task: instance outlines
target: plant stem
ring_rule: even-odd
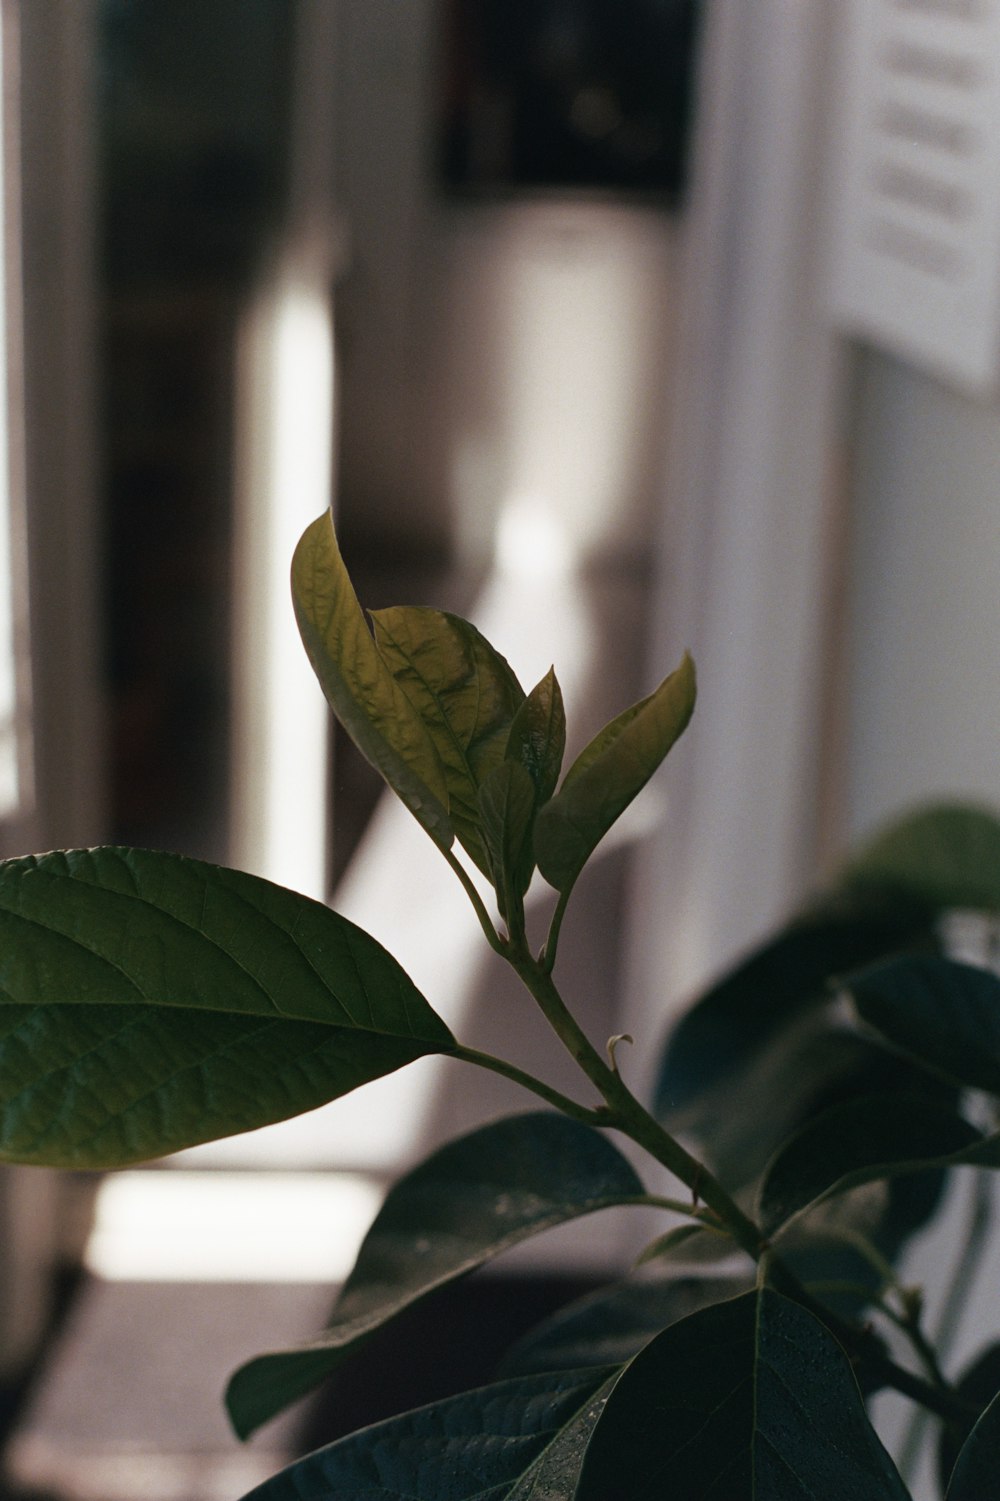
[[[748,1218],[709,1170],[688,1152],[639,1103],[616,1072],[591,1043],[566,1006],[544,962],[534,960],[523,945],[511,947],[506,956],[538,1004],[547,1021],[601,1095],[608,1110],[601,1124],[617,1128],[646,1150],[690,1189],[695,1202],[700,1199],[713,1211],[735,1241],[757,1261],[765,1245],[759,1228]]]
[[[543,952],[540,958],[540,966],[545,973],[551,973],[555,963],[561,926],[567,908],[570,890],[564,890],[559,896],[550,925]]]
[[[619,1129],[690,1188],[695,1206],[700,1199],[715,1215],[737,1244],[759,1264],[766,1259],[766,1271],[771,1284],[808,1310],[834,1334],[852,1358],[861,1359],[881,1381],[947,1419],[968,1415],[969,1405],[948,1387],[944,1389],[903,1368],[886,1355],[875,1335],[836,1316],[809,1293],[773,1250],[759,1226],[743,1212],[718,1180],[650,1115],[594,1047],[567,1008],[544,961],[533,959],[522,938],[505,946],[504,955],[540,1007],[545,1018],[604,1099],[606,1111],[597,1113],[600,1125]]]
[[[511,1079],[539,1097],[569,1117],[588,1125],[602,1126],[607,1124],[607,1113],[603,1107],[588,1107],[576,1102],[532,1075],[505,1060],[470,1047],[460,1045],[448,1055]]]
[[[992,1184],[987,1174],[980,1174],[973,1186],[970,1215],[966,1232],[961,1241],[962,1249],[951,1277],[943,1308],[938,1318],[936,1333],[938,1362],[948,1357],[969,1287],[974,1279],[984,1250],[991,1221],[992,1201]],[[915,1467],[922,1446],[927,1425],[927,1413],[917,1409],[912,1416],[904,1436],[900,1451],[899,1468],[904,1476]]]
[[[917,1319],[911,1314],[901,1314],[883,1300],[876,1305],[879,1311],[897,1327],[908,1339],[934,1385],[943,1390],[948,1389],[949,1384],[943,1373],[936,1353],[923,1331]]]
[[[472,905],[485,937],[491,948],[500,955],[507,957],[507,947],[498,934],[487,909],[474,883],[459,859],[450,850],[444,853],[444,857],[460,881]]]

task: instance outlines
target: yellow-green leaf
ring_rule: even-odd
[[[441,760],[448,794],[450,819],[461,844],[487,875],[490,867],[479,824],[478,789],[491,772],[502,763],[512,721],[525,696],[509,664],[469,622],[448,613],[424,607],[397,606],[373,612],[371,617],[378,651],[394,679],[422,721]]]
[[[651,695],[629,708],[599,732],[571,766],[557,794],[539,811],[535,827],[535,859],[545,879],[562,893],[569,890],[592,851],[652,775],[690,721],[695,699],[695,674],[692,659],[686,654],[681,664]]]
[[[515,761],[505,760],[491,772],[481,788],[479,798],[483,832],[490,861],[493,882],[499,898],[501,911],[507,921],[511,922],[529,885],[534,865],[531,853],[531,832],[535,806],[535,788],[529,773],[524,766]]]
[[[305,649],[331,707],[360,750],[383,777],[442,850],[449,851],[455,834],[449,817],[447,780],[435,744],[422,720],[394,678],[375,645],[340,554],[330,515],[325,513],[308,527],[297,546],[292,567],[292,585],[296,614]]]
[[[528,771],[534,784],[536,806],[540,806],[551,797],[557,784],[565,748],[566,724],[562,695],[554,670],[550,669],[524,701],[512,723],[506,751],[507,758],[521,763]]]

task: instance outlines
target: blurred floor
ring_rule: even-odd
[[[294,1411],[272,1422],[249,1445],[241,1445],[228,1426],[221,1400],[227,1378],[238,1364],[256,1353],[313,1335],[324,1324],[332,1298],[329,1285],[106,1282],[91,1278],[83,1288],[50,1355],[45,1375],[7,1451],[7,1477],[13,1494],[37,1492],[74,1501],[232,1501],[278,1470],[293,1454],[300,1416]]]

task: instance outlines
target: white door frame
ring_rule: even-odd
[[[826,0],[710,0],[703,37],[693,194],[686,225],[686,256],[671,445],[660,543],[662,564],[653,635],[657,667],[663,670],[689,646],[700,670],[699,699],[693,723],[663,776],[669,815],[639,859],[633,906],[629,1027],[649,1028],[782,916],[816,867],[818,801],[824,780],[821,743],[827,602],[831,581],[831,481],[843,353],[825,312],[822,289],[825,159],[833,21]]]

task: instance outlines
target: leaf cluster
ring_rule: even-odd
[[[985,1501],[1000,1463],[1000,1344],[954,1375],[925,1327],[922,1296],[898,1270],[908,1243],[937,1213],[949,1175],[1000,1166],[1000,980],[989,970],[948,958],[941,919],[955,908],[975,908],[988,929],[1000,913],[1000,823],[986,811],[948,807],[921,811],[877,837],[777,935],[709,988],[668,1039],[650,1109],[631,1095],[613,1060],[582,1033],[553,976],[561,915],[586,861],[683,732],[695,702],[690,660],[598,734],[563,774],[566,716],[554,671],[526,693],[505,660],[468,621],[430,608],[394,607],[364,617],[326,515],[306,530],[293,564],[293,594],[304,643],[333,711],[453,867],[493,948],[509,962],[580,1068],[585,1099],[571,1099],[510,1063],[463,1047],[385,948],[331,909],[251,876],[171,855],[124,848],[58,852],[0,863],[0,1159],[87,1169],[122,1166],[309,1110],[431,1052],[508,1075],[551,1107],[494,1121],[441,1148],[394,1186],[373,1223],[325,1330],[304,1346],[261,1354],[233,1375],[226,1398],[235,1430],[244,1437],[323,1381],[420,1300],[541,1232],[612,1208],[658,1210],[663,1222],[626,1279],[559,1312],[508,1352],[493,1384],[387,1420],[301,1459],[253,1493],[259,1501],[329,1497],[360,1501],[660,1501],[660,1497],[836,1501],[909,1495],[867,1412],[871,1394],[892,1386],[934,1416],[943,1498]],[[558,893],[554,919],[538,955],[528,946],[523,899],[536,870]],[[674,1198],[647,1189],[666,1167],[680,1183]]]

